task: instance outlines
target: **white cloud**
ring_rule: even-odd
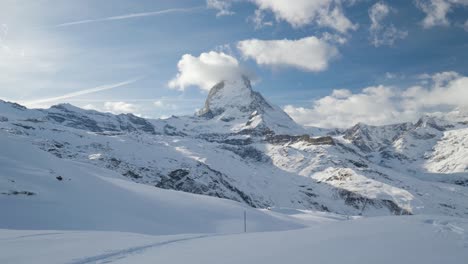
[[[221,0],[206,0],[206,4],[208,8],[214,9],[218,10],[218,13],[215,15],[218,16],[232,15],[235,13],[230,10],[231,6],[231,1]]]
[[[167,110],[176,110],[178,108],[176,104],[171,103],[163,99],[161,99],[154,101],[153,104],[156,108]]]
[[[461,77],[459,73],[452,71],[448,71],[450,72],[444,72],[436,73],[432,75],[426,73],[418,75],[417,78],[424,81],[423,83],[427,83],[427,80],[431,80],[433,82],[435,86],[444,86],[451,81],[452,81]]]
[[[182,90],[192,85],[197,86],[203,90],[210,90],[214,85],[223,80],[237,79],[244,75],[252,79],[254,75],[246,70],[241,66],[236,58],[221,52],[210,51],[210,52],[200,54],[200,56],[196,57],[189,54],[184,54],[178,63],[178,70],[179,72],[175,78],[168,83],[170,88]]]
[[[428,113],[444,111],[451,111],[457,109],[468,110],[468,88],[468,77],[461,76],[453,72],[445,72],[427,76],[432,79],[427,86],[415,86],[402,89],[394,87],[382,86],[377,86],[365,88],[360,93],[353,93],[348,90],[336,90],[330,95],[314,101],[310,108],[300,107],[296,107],[289,105],[283,109],[300,124],[322,127],[349,127],[359,122],[361,122],[373,125],[378,125],[409,121],[414,121],[422,115]]]
[[[265,21],[265,15],[263,11],[259,9],[255,10],[255,11],[253,16],[248,19],[251,21],[252,21],[255,27],[255,29],[259,29],[268,26],[273,26],[273,22],[271,21]]]
[[[408,32],[397,29],[393,24],[385,25],[383,24],[383,20],[388,17],[389,14],[395,10],[390,7],[384,2],[376,2],[369,10],[369,16],[371,20],[370,33],[370,38],[371,44],[376,47],[384,45],[392,46],[396,40],[406,38]]]
[[[130,103],[122,102],[105,102],[104,104],[104,108],[105,110],[115,114],[126,113],[135,113],[137,110],[138,109],[136,105]]]
[[[270,21],[264,22],[264,11],[269,11],[273,13],[277,21],[285,21],[295,28],[313,24],[318,26],[331,28],[341,33],[345,33],[351,30],[356,30],[359,26],[351,22],[345,15],[342,8],[342,2],[351,5],[357,1],[349,0],[296,0],[292,2],[288,0],[207,0],[207,7],[219,10],[217,16],[224,15],[230,15],[234,13],[230,9],[233,2],[245,1],[254,3],[258,8],[251,19],[257,28],[263,26],[268,26],[273,23]]]
[[[348,31],[357,29],[357,25],[352,23],[344,14],[342,9],[340,0],[296,0],[292,2],[288,0],[251,0],[257,5],[260,10],[268,10],[273,12],[278,20],[283,20],[295,27],[300,27],[311,24],[315,24],[322,27],[328,27],[343,33]]]
[[[323,71],[328,68],[329,61],[335,58],[339,55],[337,48],[326,41],[313,36],[295,40],[290,40],[286,39],[282,40],[263,40],[253,39],[240,41],[237,46],[245,58],[250,58],[255,60],[259,65],[280,66],[289,66],[313,72]]]
[[[300,124],[322,127],[348,127],[353,125],[358,122],[362,122],[372,124],[382,124],[394,119],[398,112],[392,102],[392,97],[396,95],[390,87],[380,86],[364,88],[361,93],[355,94],[346,89],[336,90],[329,96],[327,96],[313,102],[312,108],[295,107],[290,105],[286,106],[284,110],[294,119]]]
[[[114,114],[131,113],[138,115],[140,115],[135,113],[139,110],[138,106],[134,104],[121,101],[114,102],[112,101],[108,101],[110,102],[105,102],[100,106],[99,106],[92,104],[88,104],[82,107],[84,108],[82,109],[95,110],[102,112],[109,112]]]
[[[468,18],[463,25],[464,30],[468,32]]]
[[[452,11],[455,7],[460,6],[468,6],[468,0],[416,0],[416,4],[418,8],[422,10],[426,15],[422,22],[423,27],[428,28],[436,26],[447,26],[451,24],[447,17],[447,14]]]

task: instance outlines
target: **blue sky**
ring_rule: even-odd
[[[463,80],[468,73],[468,1],[441,0],[389,1],[354,0],[317,0],[324,5],[318,7],[305,0],[291,1],[285,5],[271,0],[149,1],[122,0],[100,1],[4,0],[0,5],[0,98],[21,102],[29,106],[44,107],[59,103],[68,102],[78,106],[113,112],[134,112],[143,116],[154,117],[192,113],[203,104],[207,91],[189,76],[184,87],[169,87],[168,83],[178,74],[185,75],[177,66],[184,54],[190,54],[196,63],[202,53],[224,54],[237,61],[240,68],[256,75],[255,88],[272,102],[288,109],[289,113],[302,124],[330,126],[344,126],[360,121],[378,124],[409,120],[426,111],[428,107],[408,110],[398,102],[392,106],[393,115],[375,120],[367,116],[354,116],[321,124],[310,119],[321,118],[317,104],[324,104],[319,100],[333,95],[334,90],[348,91],[338,96],[340,106],[353,95],[366,94],[365,87],[380,87],[392,89],[394,94],[419,86],[429,91],[439,88],[434,78],[437,73],[454,73],[444,75],[452,81]],[[239,42],[254,39],[265,41],[285,41],[298,48],[295,57],[283,46],[284,42],[245,42],[245,50],[239,49]],[[465,106],[447,99],[430,106],[451,105],[453,110]],[[299,41],[311,37],[317,45]],[[320,54],[325,49],[326,55],[317,58],[310,54]],[[407,99],[391,95],[390,101]],[[218,78],[209,71],[205,78]],[[376,22],[372,27],[372,10],[376,10],[373,17]],[[324,62],[326,66],[320,65],[310,60]],[[344,20],[329,22],[337,17]],[[297,5],[295,9],[287,5]]]

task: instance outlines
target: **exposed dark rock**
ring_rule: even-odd
[[[396,159],[401,160],[399,161],[409,160],[409,158],[403,154],[389,150],[386,149],[380,152],[381,157],[383,160]]]
[[[241,158],[258,162],[265,162],[270,160],[268,156],[267,156],[262,152],[255,148],[251,146],[235,146],[223,145],[225,146],[221,146],[221,148],[228,150],[236,154],[241,157]]]
[[[347,160],[350,162],[350,163],[359,168],[366,168],[369,166],[366,164],[362,161]]]
[[[328,136],[313,138],[308,135],[297,136],[285,135],[270,135],[265,138],[265,139],[268,143],[275,144],[292,144],[298,142],[305,142],[314,145],[335,145],[335,143],[332,137]]]
[[[463,186],[467,186],[468,188],[468,179],[464,180],[460,180],[462,179],[458,180],[455,180],[453,183],[457,185]]]
[[[24,120],[25,122],[38,123],[43,123],[46,121],[34,118],[29,118]]]
[[[356,209],[361,211],[360,215],[365,213],[366,207],[383,208],[387,208],[392,214],[397,215],[411,215],[412,213],[398,206],[394,201],[385,199],[373,199],[365,197],[357,193],[353,192],[343,189],[338,189],[338,193],[339,197],[343,199],[346,205],[354,207]]]
[[[244,193],[232,185],[233,180],[219,171],[214,170],[205,164],[199,163],[193,171],[185,168],[173,170],[166,176],[161,177],[161,181],[154,186],[166,189],[173,189],[197,194],[201,194],[234,200],[236,201],[243,202],[253,207],[266,207],[267,205],[260,203],[262,202],[252,200],[250,196]]]
[[[306,196],[315,198],[319,196],[318,195],[309,191],[303,191],[301,190],[300,192],[306,195]]]
[[[123,176],[129,177],[135,179],[139,179],[143,178],[142,176],[134,172],[129,170],[130,171],[128,171],[122,175],[125,175]]]
[[[178,129],[168,124],[167,124],[163,127],[164,133],[165,134],[171,136],[186,136],[186,134],[182,132],[177,130]]]
[[[29,191],[20,191],[13,190],[13,191],[5,192],[1,193],[4,195],[24,195],[29,196],[36,195],[36,193]]]
[[[35,130],[35,128],[31,126],[26,125],[18,123],[13,123],[13,125],[26,129],[31,130]]]
[[[229,122],[235,120],[235,118],[233,117],[224,117],[220,119],[221,121],[225,122]]]
[[[209,134],[201,134],[197,136],[197,138],[202,139],[209,142],[214,142],[231,145],[248,145],[253,143],[253,141],[251,137],[241,138],[230,138],[238,135],[234,134],[221,134],[211,133]]]
[[[440,206],[452,209],[456,209],[456,207],[455,206],[443,203],[440,203]]]
[[[113,157],[109,159],[110,167],[111,168],[115,168],[119,166],[122,162],[122,161]]]

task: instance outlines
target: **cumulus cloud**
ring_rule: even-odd
[[[382,21],[386,19],[391,12],[396,12],[384,2],[377,2],[368,11],[371,22],[371,25],[369,29],[370,33],[370,38],[371,44],[376,47],[384,45],[392,46],[396,40],[400,39],[404,39],[408,35],[407,31],[398,30],[393,24],[384,25]]]
[[[250,58],[255,60],[259,65],[280,66],[286,66],[298,68],[306,71],[317,72],[327,69],[330,60],[336,58],[339,54],[338,49],[327,41],[313,36],[302,38],[303,39],[293,40],[284,39],[282,40],[265,40],[253,39],[240,41],[237,46],[245,58]]]
[[[447,15],[450,12],[455,8],[459,6],[468,6],[468,0],[416,0],[416,4],[419,9],[423,11],[426,15],[422,22],[423,27],[428,28],[436,26],[446,26],[450,25],[450,21],[448,20]]]
[[[345,33],[351,30],[356,30],[359,26],[351,22],[345,15],[342,6],[342,2],[351,5],[357,1],[349,0],[296,0],[293,2],[286,0],[207,0],[207,7],[219,10],[217,16],[224,15],[230,15],[234,13],[230,10],[232,3],[238,1],[243,1],[250,2],[256,5],[257,9],[251,19],[254,23],[256,27],[268,26],[273,23],[270,21],[264,21],[264,12],[268,11],[273,13],[277,21],[285,21],[295,28],[313,24],[317,26],[331,28],[341,33]]]
[[[231,8],[231,1],[233,0],[228,1],[224,0],[207,0],[206,3],[207,7],[209,8],[218,10],[218,13],[215,15],[218,16],[232,15],[235,13],[230,10]]]
[[[418,85],[402,89],[397,87],[381,86],[366,87],[357,93],[344,89],[334,91],[331,95],[315,100],[310,108],[288,105],[283,109],[300,124],[321,127],[336,127],[345,128],[361,122],[373,125],[378,125],[409,121],[414,121],[422,115],[428,113],[462,109],[466,111],[468,107],[468,77],[459,75],[453,72],[444,72],[424,77],[430,80],[426,86]]]
[[[222,52],[209,51],[209,52],[200,54],[200,56],[196,57],[189,54],[184,54],[178,63],[178,75],[168,83],[169,87],[175,89],[183,90],[190,86],[197,86],[203,90],[209,90],[217,83],[224,80],[237,79],[244,75],[252,79],[254,75],[241,66],[236,58]]]
[[[352,23],[344,14],[342,9],[340,0],[316,0],[312,1],[308,0],[297,0],[292,3],[288,0],[251,0],[257,5],[260,10],[268,10],[274,13],[277,20],[283,20],[295,27],[300,27],[314,23],[315,24],[322,27],[328,27],[343,33],[348,31],[357,29],[357,25]]]

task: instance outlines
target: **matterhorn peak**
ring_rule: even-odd
[[[260,93],[253,90],[250,80],[246,76],[233,80],[224,80],[213,86],[209,93],[204,106],[196,115],[211,120],[219,120],[223,122],[235,124],[236,131],[249,130],[258,130],[267,131],[275,133],[305,133],[303,128],[297,124],[280,108],[269,103]]]
[[[224,80],[216,84],[210,91],[206,100],[204,108],[197,115],[210,118],[224,114],[227,115],[250,115],[253,111],[263,112],[267,109],[272,109],[271,105],[257,92],[253,91],[250,80],[246,76],[242,76],[242,78],[231,80]]]

